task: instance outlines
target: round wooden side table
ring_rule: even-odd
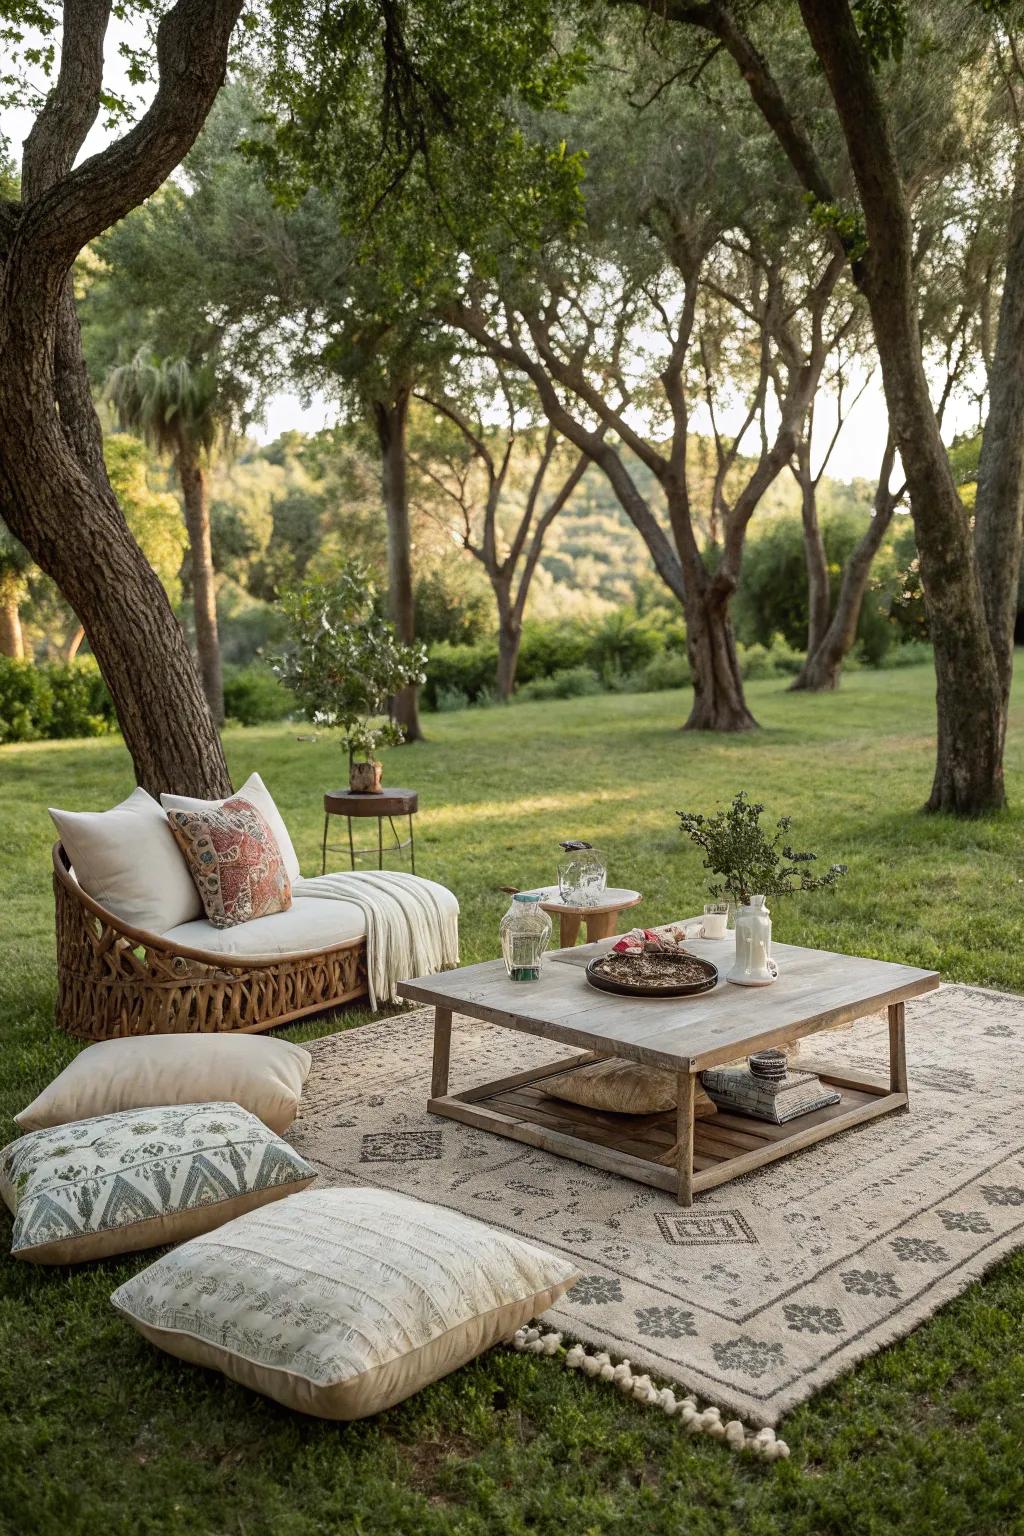
[[[613,936],[617,930],[619,913],[638,904],[642,899],[641,892],[623,888],[607,888],[599,905],[584,907],[567,905],[560,900],[557,887],[542,889],[541,909],[560,918],[559,948],[573,947],[577,941],[581,925],[585,925],[587,943]]]
[[[400,851],[409,847],[411,871],[415,875],[415,859],[413,817],[418,809],[418,792],[410,789],[389,787],[377,792],[332,791],[324,794],[324,828],[322,846],[322,873],[326,873],[327,851],[345,852],[345,845],[329,845],[327,841],[330,817],[334,815],[345,816],[347,823],[350,867],[355,870],[357,857],[377,852],[378,870],[384,867],[384,854]],[[376,848],[355,848],[352,819],[377,818],[378,832]],[[394,822],[396,816],[408,818],[409,837],[404,840],[400,838]],[[383,821],[387,819],[393,841],[385,846],[383,838]]]

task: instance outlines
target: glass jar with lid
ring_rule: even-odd
[[[557,866],[560,900],[567,906],[585,908],[600,905],[607,887],[607,868],[604,856],[587,841],[573,840],[559,844],[563,851]]]
[[[512,981],[521,982],[538,981],[540,977],[541,959],[551,937],[552,923],[551,916],[540,908],[541,892],[521,892],[514,895],[511,905],[501,921],[500,934],[502,953],[509,977]]]

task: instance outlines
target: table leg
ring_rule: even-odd
[[[676,1128],[677,1144],[676,1148],[678,1177],[677,1203],[686,1208],[692,1205],[693,1195],[693,1151],[695,1084],[695,1074],[689,1071],[680,1071],[677,1075],[677,1123]]]
[[[614,935],[617,929],[618,911],[594,912],[585,918],[587,943],[594,942]]]
[[[413,816],[410,811],[408,818],[410,837],[409,841],[411,866],[411,873],[415,876],[415,855],[413,825]]]
[[[349,815],[347,818],[348,832],[348,837],[350,852],[350,868],[354,871],[356,867],[356,857],[355,853],[352,826],[352,819]]]
[[[560,939],[560,948],[574,947],[576,945],[582,921],[581,915],[570,913],[559,913]]]
[[[888,1012],[890,1055],[890,1092],[908,1094],[908,1082],[905,1046],[905,1003],[899,1002],[888,1005]]]
[[[378,815],[378,869],[383,871],[383,817]]]
[[[327,842],[329,822],[329,814],[325,814],[322,844],[322,875],[326,873],[326,860]]]
[[[431,1098],[444,1097],[448,1092],[452,1013],[452,1009],[436,1006],[435,1011],[431,1092]]]

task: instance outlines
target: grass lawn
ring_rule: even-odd
[[[148,1256],[57,1271],[0,1261],[0,1530],[27,1533],[288,1536],[447,1533],[708,1536],[1024,1532],[1024,1254],[1016,1255],[904,1342],[875,1357],[785,1421],[793,1459],[764,1468],[682,1435],[671,1420],[545,1362],[499,1350],[379,1419],[345,1428],[299,1418],[229,1383],[158,1354],[114,1315],[107,1297]],[[776,937],[936,967],[948,978],[1024,992],[1020,915],[1024,868],[1024,691],[1011,721],[1008,781],[1013,810],[980,823],[958,823],[917,813],[930,785],[934,729],[931,671],[856,672],[834,698],[788,695],[777,681],[747,689],[763,731],[737,740],[686,737],[676,729],[688,702],[676,695],[625,695],[426,717],[429,741],[388,755],[386,776],[419,789],[418,869],[458,892],[466,961],[493,956],[504,899],[495,887],[552,880],[558,840],[586,836],[608,852],[611,882],[645,891],[636,919],[654,922],[698,911],[703,898],[699,855],[676,831],[676,808],[711,809],[741,788],[795,819],[794,842],[851,868],[837,895],[798,899],[774,912]],[[0,1138],[16,1134],[10,1118],[75,1052],[53,1028],[53,949],[47,804],[80,809],[107,807],[132,789],[131,767],[119,741],[97,740],[0,749],[0,851],[5,913],[0,932]],[[307,873],[319,871],[320,793],[344,778],[337,745],[297,740],[296,728],[229,729],[225,741],[235,783],[258,767],[277,798]],[[364,1010],[284,1031],[296,1040],[365,1021]]]

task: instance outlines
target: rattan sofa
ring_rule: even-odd
[[[91,1040],[174,1032],[259,1032],[367,995],[365,938],[359,938],[305,953],[230,958],[169,943],[163,936],[131,927],[86,894],[76,880],[61,842],[53,847],[58,979],[56,1023],[70,1034]]]

